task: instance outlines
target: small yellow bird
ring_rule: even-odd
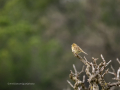
[[[73,43],[71,46],[72,51],[75,56],[77,56],[74,54],[78,54],[82,52],[87,55],[89,55],[81,49],[77,44]]]

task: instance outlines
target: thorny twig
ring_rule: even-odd
[[[109,90],[111,87],[116,86],[120,86],[120,80],[119,76],[120,72],[120,67],[117,72],[116,74],[115,71],[113,67],[111,65],[112,72],[109,71],[109,67],[106,71],[105,69],[110,63],[112,60],[111,60],[107,63],[102,54],[101,53],[102,62],[99,64],[98,65],[96,61],[99,59],[97,58],[92,57],[93,61],[94,62],[89,62],[84,56],[84,59],[79,55],[75,53],[76,57],[82,61],[86,66],[85,72],[89,79],[88,78],[89,85],[88,89],[85,85],[85,75],[83,76],[83,80],[79,80],[79,78],[78,78],[80,75],[84,70],[84,65],[83,67],[81,71],[82,72],[78,72],[76,69],[75,65],[73,63],[73,66],[75,73],[72,72],[72,70],[69,76],[71,80],[72,79],[75,83],[73,86],[71,82],[67,80],[67,81],[74,90],[82,90],[80,89],[85,90],[99,90],[98,82],[101,86],[102,88],[102,90]],[[118,81],[119,82],[111,83],[106,83],[104,79],[104,76],[107,74],[109,74],[107,73],[112,74],[116,77],[114,79]],[[120,62],[118,58],[117,59],[117,60],[120,65]],[[92,73],[90,72],[90,68],[92,68]]]
[[[81,72],[81,73],[77,73],[77,71],[75,65],[73,63],[73,67],[75,72],[74,74],[71,70],[71,74],[69,76],[75,83],[73,86],[70,82],[70,81],[67,80],[67,81],[70,85],[73,89],[74,87],[74,90],[80,90],[81,87],[86,90],[87,89],[84,84],[85,80],[85,76],[83,76],[83,81],[79,80],[78,78],[79,76],[83,71],[83,68]]]

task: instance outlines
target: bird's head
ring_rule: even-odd
[[[73,43],[72,46],[77,46],[77,44]]]

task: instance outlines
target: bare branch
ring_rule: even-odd
[[[80,90],[82,89],[82,85],[80,88],[77,89]]]
[[[111,68],[113,72],[108,71],[108,73],[113,74],[115,77],[116,79],[116,75],[117,76],[113,67],[112,66],[111,64]]]
[[[93,61],[94,64],[97,65],[96,61],[99,59],[97,58],[92,57]]]
[[[113,60],[109,60],[106,64],[106,62],[102,54],[101,55],[102,62],[98,65],[96,61],[99,59],[97,58],[92,57],[93,61],[94,62],[89,62],[86,58],[85,56],[84,59],[79,55],[75,53],[75,56],[78,58],[87,66],[85,70],[87,77],[88,75],[89,88],[86,88],[85,85],[85,75],[83,76],[83,80],[79,80],[79,78],[78,78],[81,73],[84,72],[84,65],[83,67],[81,71],[82,72],[78,72],[74,64],[73,63],[73,67],[75,72],[74,74],[71,70],[71,73],[69,75],[70,79],[71,79],[76,83],[73,85],[68,81],[67,81],[74,90],[99,90],[99,87],[98,82],[102,88],[102,90],[108,90],[112,87],[115,86],[119,86],[120,88],[120,66],[119,68],[117,72],[118,73],[116,73],[114,68],[111,65],[112,72],[109,71],[109,67],[106,71],[105,69],[112,61]],[[117,80],[117,82],[113,83],[106,83],[105,79],[104,81],[104,76],[107,74],[109,74],[107,73],[112,74],[116,77],[112,79]],[[117,59],[117,60],[120,65],[120,62],[118,58]],[[89,70],[92,68],[92,71]]]
[[[102,67],[103,66],[103,62],[102,62],[97,66]]]
[[[89,78],[91,75],[91,74],[89,70],[90,69],[90,65],[87,64],[86,71],[85,69],[86,72],[86,74]]]
[[[74,72],[75,70],[75,75],[77,75],[77,71],[75,65],[73,63]]]
[[[81,71],[81,72],[78,73],[79,76],[83,71],[84,73],[84,65]]]
[[[82,81],[78,79],[80,73],[78,73],[74,64],[73,65],[73,66],[75,73],[72,72],[72,70],[70,70],[71,72],[69,75],[70,79],[71,79],[76,83],[73,85],[68,81],[67,81],[70,85],[70,86],[74,88],[74,90],[80,90],[80,85],[83,89],[87,89],[84,84],[84,81],[83,83]],[[84,70],[83,71],[84,67],[83,65],[83,68],[81,72],[81,74]],[[83,81],[85,80],[84,76],[83,78]]]
[[[84,58],[87,63],[88,61],[84,55]]]
[[[83,84],[85,81],[85,74],[83,77]]]
[[[112,66],[111,64],[111,68],[115,74],[115,71],[113,67]]]
[[[119,86],[120,84],[120,82],[116,82],[114,83],[108,83],[109,88],[108,89],[112,87],[113,86]]]
[[[120,70],[120,66],[117,72],[117,79],[119,79]]]
[[[93,65],[93,63],[91,63],[92,67],[92,73],[94,74],[95,73],[95,69]]]
[[[106,63],[104,58],[102,54],[101,53],[101,57],[104,63]]]
[[[88,61],[84,55],[84,60],[85,60],[87,65],[88,63],[91,67],[91,63],[89,62]]]
[[[115,75],[113,72],[108,71],[108,73]]]
[[[106,76],[104,75],[107,74],[109,70],[109,67],[102,76],[102,77]]]
[[[78,58],[86,65],[86,63],[84,59],[79,55],[75,53],[75,56]]]
[[[117,60],[120,65],[120,62],[118,58],[117,59]]]
[[[111,60],[105,65],[108,66],[111,62],[112,60]]]
[[[71,82],[67,80],[67,81],[70,85],[73,89],[74,87],[71,83]]]

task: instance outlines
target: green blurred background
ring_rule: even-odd
[[[0,90],[65,90],[70,87],[66,81],[69,77],[70,70],[72,69],[72,65],[75,64],[78,71],[81,71],[83,65],[78,59],[74,57],[71,51],[71,45],[73,42],[78,44],[83,50],[89,54],[86,58],[90,61],[92,61],[91,57],[99,58],[98,63],[101,62],[100,55],[102,53],[107,62],[111,59],[113,67],[117,70],[119,66],[115,58],[120,58],[120,29],[119,31],[120,25],[120,0],[56,0],[0,0]],[[35,85],[9,85],[6,83],[35,83]],[[114,76],[110,75],[106,76],[106,81],[109,81]],[[81,56],[85,56],[82,53]],[[88,85],[87,81],[85,85]],[[82,79],[82,74],[80,78]]]

